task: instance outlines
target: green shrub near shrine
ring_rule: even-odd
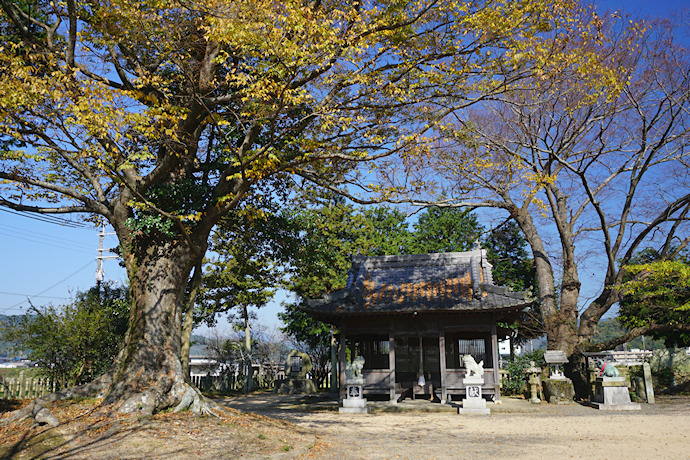
[[[508,362],[504,365],[504,369],[509,372],[507,376],[503,381],[502,394],[507,396],[514,395],[528,395],[529,390],[528,383],[528,375],[523,371],[530,366],[530,362],[533,361],[537,367],[541,367],[544,372],[548,367],[544,359],[544,350],[539,349],[532,352],[526,353],[520,356],[515,356],[514,360]]]

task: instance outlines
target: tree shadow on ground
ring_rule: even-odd
[[[24,402],[16,400],[8,400],[2,399],[4,400],[0,400],[0,414],[17,410],[23,407],[25,404]]]
[[[117,413],[112,406],[101,406],[96,399],[81,402],[68,401],[52,404],[50,410],[62,423],[57,427],[39,426],[31,419],[9,421],[7,415],[0,422],[0,458],[22,459],[27,458],[118,458],[176,459],[199,458],[238,458],[242,456],[254,458],[269,458],[290,452],[304,454],[315,444],[314,436],[289,423],[251,414],[244,414],[234,409],[220,409],[218,417],[202,416],[187,412],[175,413],[166,410],[151,417]]]
[[[66,405],[53,409],[62,423],[56,427],[36,424],[32,419],[28,419],[3,422],[0,418],[0,435],[5,434],[0,450],[0,458],[34,458],[56,456],[63,458],[90,456],[87,453],[97,447],[98,451],[108,451],[114,442],[120,442],[144,429],[146,425],[135,416],[119,417],[108,414],[106,410],[99,410],[97,406],[81,406],[77,408]],[[9,406],[19,408],[24,404],[20,403]]]

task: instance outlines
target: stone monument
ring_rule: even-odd
[[[619,372],[613,364],[603,362],[599,375],[595,381],[595,393],[592,400],[587,403],[590,406],[602,410],[641,410],[641,404],[631,402],[630,396],[625,377],[621,377]]]
[[[362,414],[368,414],[367,399],[363,397],[363,386],[365,382],[362,371],[365,361],[363,357],[358,356],[350,363],[346,364],[345,371],[346,398],[342,402],[342,407],[339,407],[339,413]]]
[[[547,350],[544,354],[544,359],[549,366],[549,377],[543,381],[543,385],[545,397],[549,403],[560,404],[568,404],[573,403],[575,395],[574,387],[572,381],[563,374],[562,366],[569,362],[563,350]]]
[[[312,369],[312,365],[311,360],[308,354],[292,349],[285,362],[286,379],[277,380],[275,384],[274,392],[281,394],[289,394],[316,393],[316,387],[311,379],[306,377]]]
[[[484,361],[477,363],[471,355],[464,355],[463,360],[464,366],[467,370],[467,374],[463,380],[465,386],[466,394],[462,403],[462,407],[458,409],[458,414],[473,414],[486,415],[490,414],[490,409],[486,407],[486,401],[482,396],[482,387],[484,383],[484,377],[483,379],[484,370],[482,365]]]

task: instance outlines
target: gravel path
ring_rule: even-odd
[[[315,398],[301,398],[293,396],[261,395],[226,399],[219,402],[230,407],[291,421],[301,429],[316,434],[317,444],[306,457],[340,460],[359,459],[479,459],[494,458],[547,459],[578,458],[619,459],[690,459],[690,397],[659,398],[656,405],[642,405],[641,411],[610,412],[597,410],[577,404],[556,406],[547,404],[531,405],[525,401],[505,398],[502,405],[490,405],[493,414],[486,416],[459,416],[453,408],[442,408],[427,401],[416,401],[408,406],[412,411],[395,412],[377,412],[367,415],[342,415],[334,411],[335,405],[332,401]],[[418,412],[435,406],[445,412]]]

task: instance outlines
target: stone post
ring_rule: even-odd
[[[655,404],[655,399],[652,380],[651,368],[649,362],[644,362],[643,367],[644,383],[647,401],[647,403],[651,404]]]
[[[334,328],[332,325],[330,329],[331,341],[330,345],[331,347],[331,372],[330,387],[331,393],[338,393],[338,357],[336,339],[334,332]]]

